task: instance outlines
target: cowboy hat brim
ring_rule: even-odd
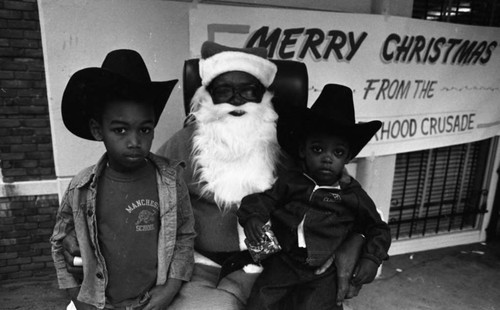
[[[95,100],[91,94],[102,92],[112,85],[127,88],[135,88],[137,91],[146,92],[148,100],[153,104],[155,115],[155,127],[171,93],[178,80],[176,79],[167,81],[142,83],[135,82],[104,68],[92,67],[80,70],[72,75],[64,91],[61,106],[61,111],[64,124],[69,131],[79,137],[89,140],[95,140],[91,133],[89,123],[91,116],[91,107]]]
[[[338,135],[346,139],[349,144],[350,150],[350,159],[355,158],[381,127],[382,123],[378,120],[362,123],[349,124],[325,116],[309,109],[292,109],[287,112],[283,113],[278,120],[277,130],[279,145],[290,155],[298,159],[300,144],[307,134],[313,132],[323,132]]]

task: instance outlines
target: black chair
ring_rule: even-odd
[[[295,107],[306,107],[308,95],[308,76],[307,69],[304,63],[294,61],[280,60],[270,60],[277,65],[278,69],[274,82],[270,85],[269,89],[274,92],[273,102],[275,106],[276,111],[280,114],[281,109],[285,109],[290,106]],[[183,73],[183,84],[184,108],[187,116],[190,111],[190,103],[193,96],[196,91],[201,85],[201,79],[199,75],[199,59],[190,59],[185,61]]]

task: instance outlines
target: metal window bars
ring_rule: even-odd
[[[486,192],[484,178],[489,150],[490,139],[472,143],[414,152],[398,154],[396,160],[396,164],[389,218],[389,223],[395,240],[468,229],[477,229],[480,217],[485,211],[484,205]]]

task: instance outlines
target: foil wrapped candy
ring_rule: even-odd
[[[246,239],[245,240],[249,252],[254,262],[259,263],[266,258],[275,253],[281,251],[281,246],[280,246],[276,237],[272,231],[270,224],[265,224],[263,227],[264,232],[263,237],[263,241],[258,243],[251,242]]]

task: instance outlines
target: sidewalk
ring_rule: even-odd
[[[500,241],[489,243],[473,244],[411,254],[407,254],[391,257],[389,261],[384,263],[381,277],[372,283],[364,287],[358,296],[348,303],[354,310],[369,310],[380,309],[387,310],[406,309],[419,310],[423,309],[442,310],[491,310],[500,309]]]
[[[468,245],[395,256],[385,263],[381,277],[371,284],[365,286],[358,297],[348,302],[346,309],[363,310],[400,310],[404,309],[419,310],[423,309],[442,310],[500,310],[500,241],[492,243]],[[38,310],[65,309],[68,300],[64,292],[57,289],[55,276],[47,276],[34,279],[28,279],[0,282],[0,309],[5,310],[9,309]]]

